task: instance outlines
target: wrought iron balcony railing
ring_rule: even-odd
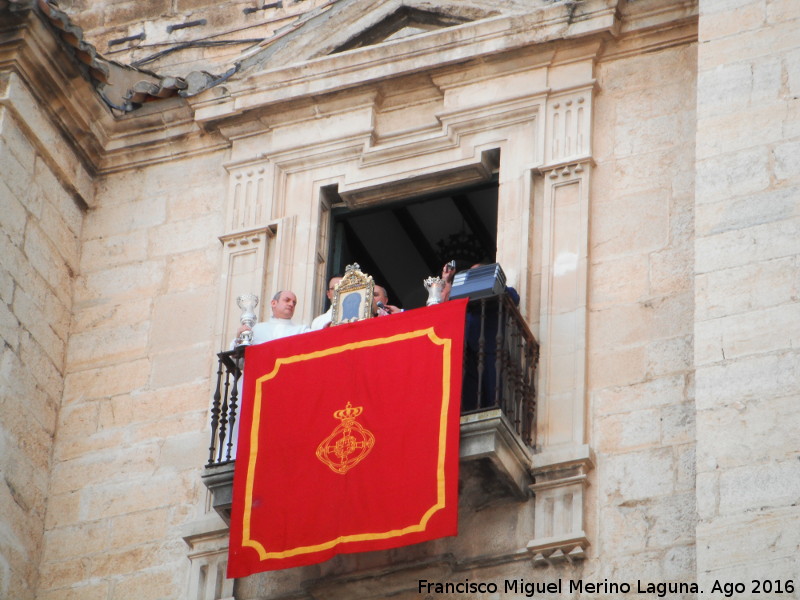
[[[538,356],[538,344],[513,301],[506,293],[499,296],[471,301],[468,305],[466,321],[462,399],[462,414],[472,414],[499,409],[524,444],[533,449],[535,443],[536,399],[534,377]],[[243,364],[243,348],[218,353],[219,363],[211,413],[211,438],[207,467],[227,464],[235,459],[238,411],[240,404],[240,381]]]

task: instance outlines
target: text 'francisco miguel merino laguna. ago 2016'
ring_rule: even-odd
[[[606,579],[599,581],[571,580],[557,580],[548,582],[536,581],[527,581],[520,578],[500,582],[488,581],[471,581],[467,579],[457,582],[440,582],[425,580],[418,580],[418,594],[489,594],[493,593],[516,594],[531,598],[536,594],[587,593],[608,594],[627,594],[633,592],[639,594],[653,594],[661,599],[669,594],[690,593],[698,594],[699,590],[697,583],[663,582],[645,582],[637,580],[634,584],[623,582],[613,582]]]

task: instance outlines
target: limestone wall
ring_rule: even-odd
[[[0,247],[0,434],[0,557],[0,597],[27,600],[34,599],[43,542],[53,439],[57,428],[71,318],[73,279],[79,268],[83,211],[53,172],[50,151],[28,128],[42,125],[29,121],[17,101],[30,102],[29,91],[9,74],[0,77]]]
[[[798,350],[800,255],[800,53],[800,14],[792,1],[702,0],[701,7],[698,94],[695,299],[696,303],[695,352],[697,387],[697,526],[698,575],[710,589],[715,580],[742,582],[750,594],[753,580],[799,580],[798,568],[800,473],[798,445],[800,354]]]
[[[98,207],[87,215],[81,238],[83,250],[74,296],[74,320],[66,358],[67,374],[54,454],[39,599],[90,598],[180,598],[187,586],[188,559],[181,527],[205,514],[207,497],[199,477],[209,443],[206,433],[216,341],[214,337],[220,264],[222,172],[220,155],[210,154],[107,176],[98,182]]]
[[[595,36],[517,47],[473,60],[466,38],[444,70],[435,66],[447,51],[410,41],[402,61],[384,61],[402,43],[256,74],[192,100],[157,102],[97,129],[113,160],[98,159],[107,170],[88,174],[86,162],[38,110],[36,97],[14,73],[0,76],[0,391],[0,596],[30,600],[183,598],[214,579],[186,554],[223,556],[224,536],[200,478],[208,447],[208,410],[217,350],[225,345],[235,319],[226,278],[288,284],[309,299],[314,297],[321,186],[336,183],[352,201],[378,202],[392,186],[426,180],[437,166],[471,165],[485,149],[499,155],[501,255],[523,296],[523,310],[543,343],[543,365],[556,367],[540,379],[540,444],[550,451],[592,448],[585,499],[585,560],[548,562],[533,542],[542,523],[535,498],[479,504],[485,479],[464,478],[460,537],[238,581],[236,598],[420,598],[416,579],[489,581],[583,579],[629,582],[699,582],[709,598],[714,580],[799,579],[796,556],[800,463],[797,459],[798,315],[800,150],[800,19],[793,0],[702,0],[698,34],[688,1],[672,23],[651,26],[648,1],[619,5],[646,15]],[[591,117],[591,146],[566,157],[553,156],[553,116],[566,101],[580,103]],[[584,252],[581,265],[560,289],[579,333],[560,328],[550,294],[557,235]],[[264,181],[265,222],[231,229],[226,215],[240,182]],[[100,3],[84,13],[107,38],[128,27],[137,8],[127,3]],[[201,2],[151,6],[160,27],[177,11],[209,8]],[[552,215],[557,199],[584,220],[557,230]],[[236,251],[259,244],[270,247],[242,267],[231,268]],[[573,342],[562,363],[554,340]],[[306,322],[314,308],[304,299],[297,313]],[[585,246],[569,237],[586,228]],[[380,76],[370,75],[369,60],[380,66]],[[397,115],[414,115],[412,130]]]
[[[606,576],[616,581],[693,581],[695,500],[694,487],[694,400],[692,371],[694,187],[694,142],[696,45],[689,43],[679,47],[633,56],[610,55],[599,64],[595,140],[596,168],[593,179],[590,235],[588,388],[592,418],[591,443],[597,454],[597,468],[591,480],[596,534],[592,555],[596,558],[595,577]]]

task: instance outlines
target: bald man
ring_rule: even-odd
[[[308,326],[293,323],[292,320],[297,303],[297,296],[292,291],[278,291],[271,300],[271,318],[265,322],[260,322],[253,326],[252,331],[253,335],[252,344],[258,344],[309,331]],[[237,332],[237,338],[249,328],[243,324]]]
[[[373,290],[373,314],[377,316],[383,316],[404,312],[399,308],[397,306],[389,305],[388,295],[384,287],[378,285],[374,285]]]

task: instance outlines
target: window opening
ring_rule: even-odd
[[[343,272],[347,265],[357,261],[363,272],[372,275],[376,283],[386,288],[391,303],[407,309],[424,306],[427,295],[422,283],[425,277],[440,273],[443,264],[454,258],[468,265],[485,259],[493,262],[496,253],[498,184],[496,177],[492,181],[475,186],[408,199],[358,210],[351,210],[336,202],[332,209],[332,234],[328,275]]]

